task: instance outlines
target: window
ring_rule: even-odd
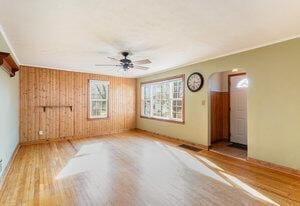
[[[109,83],[108,81],[90,80],[89,83],[89,118],[95,119],[96,118],[107,118],[108,116],[108,87]]]
[[[248,85],[249,83],[247,78],[243,78],[245,79],[240,80],[237,85],[236,87],[239,88],[248,88]]]
[[[185,121],[183,117],[184,106],[183,108],[184,102],[184,76],[176,77],[165,80],[158,81],[149,83],[142,83],[141,88],[141,116],[143,117],[181,122]]]

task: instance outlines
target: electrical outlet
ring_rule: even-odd
[[[39,132],[39,135],[43,135],[44,133],[41,129]]]

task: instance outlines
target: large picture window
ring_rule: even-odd
[[[109,83],[108,81],[90,80],[89,81],[89,118],[93,119],[100,118],[107,118],[108,116],[108,89]]]
[[[156,119],[167,120],[179,122],[184,122],[184,76],[180,76],[153,82],[143,83],[141,85],[141,117],[151,118]]]

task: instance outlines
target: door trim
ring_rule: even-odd
[[[231,127],[230,123],[231,115],[231,110],[230,106],[231,100],[230,102],[231,98],[231,94],[230,96],[231,90],[230,91],[231,85],[231,77],[244,75],[248,75],[247,74],[246,72],[242,72],[242,73],[233,74],[229,74],[228,77],[228,96],[229,94],[228,102],[229,100],[228,105],[228,114],[229,112],[228,119],[228,128],[229,126],[228,133],[229,131],[228,138],[230,143],[231,141]]]

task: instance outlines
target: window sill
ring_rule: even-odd
[[[102,117],[92,118],[90,117],[86,118],[90,121],[97,120],[105,120],[109,119],[109,115],[108,117]]]
[[[180,124],[185,124],[185,123],[184,119],[183,121],[179,121],[170,119],[164,119],[152,117],[148,117],[140,115],[140,118],[152,120],[156,120],[160,121],[173,123]]]

